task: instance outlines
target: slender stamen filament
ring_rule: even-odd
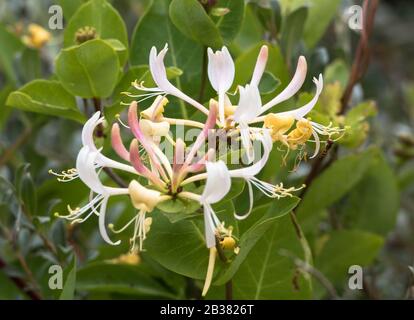
[[[61,182],[69,182],[78,178],[79,175],[78,174],[77,170],[74,168],[63,171],[60,173],[58,173],[54,172],[51,168],[48,172],[48,173],[53,175],[56,176],[58,181]]]

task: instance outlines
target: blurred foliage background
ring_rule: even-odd
[[[73,167],[80,144],[81,123],[101,106],[109,122],[123,109],[121,92],[130,89],[130,82],[136,79],[151,81],[147,67],[149,50],[154,45],[160,49],[168,41],[170,50],[166,60],[171,79],[188,94],[205,101],[214,96],[212,88],[203,86],[203,53],[206,47],[228,46],[236,62],[236,83],[245,83],[249,78],[260,46],[266,42],[270,47],[270,57],[261,91],[265,102],[282,90],[290,80],[299,55],[306,55],[309,67],[307,81],[297,98],[279,105],[277,110],[287,110],[308,100],[313,91],[311,77],[324,73],[325,87],[312,118],[324,122],[351,126],[344,137],[324,152],[322,157],[304,163],[292,174],[293,158],[283,168],[280,153],[274,152],[270,163],[260,175],[267,180],[282,180],[289,184],[308,183],[295,212],[276,219],[271,215],[282,207],[288,213],[293,207],[288,203],[271,203],[258,197],[258,205],[252,217],[238,226],[240,236],[245,232],[255,238],[249,251],[234,264],[219,267],[208,298],[224,298],[224,282],[233,278],[233,297],[243,299],[400,299],[413,297],[414,229],[414,73],[414,40],[412,36],[414,5],[412,1],[381,1],[377,9],[372,31],[362,47],[363,64],[356,63],[363,32],[349,29],[347,10],[353,5],[363,5],[362,1],[338,0],[204,0],[112,0],[0,0],[0,299],[36,299],[163,298],[170,299],[199,298],[208,255],[203,243],[197,252],[192,251],[202,243],[186,221],[173,223],[160,213],[146,244],[147,251],[138,256],[129,256],[127,238],[120,247],[107,247],[100,238],[96,222],[91,219],[81,225],[70,225],[52,215],[56,211],[65,212],[67,204],[77,206],[87,199],[88,189],[79,181],[61,185],[48,172],[50,168],[58,171]],[[84,51],[97,93],[82,82],[86,75],[71,60],[77,49]],[[109,208],[113,221],[126,221],[133,211],[128,201],[114,200]],[[348,289],[348,268],[352,265],[364,266],[364,290]],[[49,289],[49,266],[59,264],[64,270],[64,291]],[[57,4],[63,8],[64,26],[62,30],[49,30],[50,7]],[[198,118],[196,114],[171,98],[166,114]],[[99,39],[81,44],[78,32],[85,27],[94,27]],[[241,206],[246,205],[246,192],[239,190],[234,195]],[[42,26],[49,34],[39,35],[31,24]],[[103,103],[98,107],[91,98],[98,95]],[[353,65],[363,78],[354,77]],[[190,252],[179,260],[180,252]],[[371,7],[376,1],[363,1]]]

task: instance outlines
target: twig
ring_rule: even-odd
[[[4,165],[11,159],[13,155],[28,139],[31,135],[32,130],[31,127],[27,127],[23,132],[10,147],[6,149],[3,155],[0,159],[0,167]]]
[[[5,272],[4,272],[7,277],[15,284],[17,288],[26,294],[30,299],[35,300],[42,300],[42,298],[40,294],[34,290],[29,287],[25,281],[21,278],[16,276],[10,275]],[[4,270],[8,267],[7,266],[6,262],[0,257],[0,269]]]
[[[370,51],[369,46],[369,39],[372,33],[372,32],[376,10],[378,6],[378,0],[364,0],[363,11],[365,15],[363,21],[364,24],[356,51],[354,61],[351,70],[351,74],[348,83],[341,99],[341,107],[339,113],[341,115],[345,114],[349,105],[349,101],[351,97],[353,89],[357,82],[361,80],[367,69],[369,64]],[[322,156],[317,158],[313,163],[310,172],[305,181],[305,183],[308,187],[318,175],[332,163],[336,156],[338,148],[335,144],[330,160],[322,167],[327,151]],[[302,191],[301,198],[306,193],[307,187]]]
[[[104,167],[103,169],[106,174],[116,183],[121,187],[124,188],[128,188],[128,186],[126,182],[110,168],[108,167]]]
[[[95,111],[96,112],[100,111],[101,115],[103,114],[103,110],[101,102],[102,101],[98,98],[95,97],[93,98],[92,99]],[[96,135],[98,137],[104,137],[104,132],[102,123],[97,126]]]
[[[364,18],[363,21],[363,28],[361,32],[361,36],[357,47],[355,56],[353,64],[351,70],[351,74],[347,86],[344,91],[343,95],[341,99],[341,108],[339,114],[344,114],[349,105],[349,101],[351,97],[353,89],[357,82],[361,80],[367,69],[369,64],[370,56],[369,39],[371,35],[375,16],[378,5],[378,0],[364,0],[363,7]]]

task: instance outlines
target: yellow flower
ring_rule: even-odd
[[[51,38],[51,33],[49,32],[39,25],[31,23],[28,27],[28,35],[24,36],[23,40],[28,46],[39,49],[41,48],[49,42]]]
[[[291,149],[293,150],[297,149],[297,145],[302,145],[306,143],[312,135],[312,126],[309,120],[304,119],[300,119],[296,124],[296,128],[289,133],[287,137],[287,141]]]
[[[270,129],[271,131],[270,133],[273,141],[283,141],[285,140],[284,135],[292,126],[294,122],[294,118],[292,116],[284,115],[280,115],[271,113],[271,114],[266,115],[264,121],[264,127]]]

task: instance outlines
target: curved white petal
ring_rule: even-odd
[[[315,83],[316,87],[316,92],[312,100],[305,105],[297,109],[289,111],[278,113],[276,114],[279,115],[287,115],[292,116],[296,119],[298,120],[302,118],[311,111],[316,104],[321,93],[323,88],[323,79],[322,74],[320,74],[318,79],[314,78],[313,81]]]
[[[252,165],[244,168],[238,169],[230,170],[229,173],[231,177],[248,179],[254,176],[260,172],[267,162],[271,151],[273,146],[272,140],[269,132],[265,129],[262,136],[258,138],[262,143],[263,147],[263,155],[261,159]]]
[[[262,113],[268,110],[274,106],[282,102],[287,100],[297,93],[303,84],[305,80],[307,71],[307,65],[305,57],[300,56],[298,62],[296,70],[294,76],[288,86],[278,95],[262,107],[261,112]]]
[[[222,160],[215,162],[206,162],[206,166],[207,176],[206,184],[203,192],[201,196],[201,202],[204,203],[210,204],[219,202],[229,192],[231,185],[231,180],[228,169],[224,162]]]
[[[121,241],[119,240],[116,242],[112,242],[109,237],[106,230],[105,219],[106,213],[106,209],[109,197],[105,197],[102,202],[101,205],[99,215],[99,230],[101,235],[105,242],[106,242],[111,245],[119,245]]]
[[[97,125],[103,121],[100,117],[100,113],[98,110],[91,118],[87,120],[83,127],[81,136],[82,138],[82,142],[83,146],[88,146],[90,150],[94,151],[98,150],[97,149],[95,145],[93,137],[94,131]]]
[[[254,70],[252,78],[250,84],[256,86],[258,86],[262,77],[263,73],[264,73],[268,58],[268,47],[265,45],[263,45],[259,53]]]
[[[79,177],[90,189],[96,193],[101,194],[105,193],[104,187],[100,181],[95,168],[95,161],[97,156],[96,152],[90,150],[88,146],[84,146],[80,151],[77,157],[76,166],[77,171],[79,175]]]
[[[149,61],[150,71],[154,81],[157,85],[160,90],[166,93],[177,97],[183,100],[192,105],[198,109],[203,113],[208,114],[208,110],[204,106],[188,96],[182,92],[168,81],[166,69],[164,63],[164,58],[168,50],[168,46],[167,43],[157,56],[157,51],[156,47],[152,47],[150,53]]]
[[[249,165],[254,159],[254,151],[253,144],[250,137],[250,130],[247,124],[246,124],[242,122],[240,124],[239,122],[240,130],[240,134],[242,145],[246,153],[247,158]]]
[[[262,104],[260,93],[257,86],[248,84],[245,87],[239,86],[239,92],[240,96],[238,106],[235,111],[234,118],[236,122],[243,122],[248,123],[257,117],[260,113],[261,108]]]
[[[223,47],[221,51],[219,50],[214,53],[212,49],[208,47],[208,75],[210,82],[212,86],[216,91],[220,93],[224,93],[229,90],[232,85],[234,78],[235,72],[235,68],[233,60],[227,48]]]
[[[206,204],[205,203],[203,207],[204,213],[204,220],[205,236],[206,244],[208,248],[214,247],[216,244],[215,234],[216,228],[214,221],[215,214],[210,205]]]

